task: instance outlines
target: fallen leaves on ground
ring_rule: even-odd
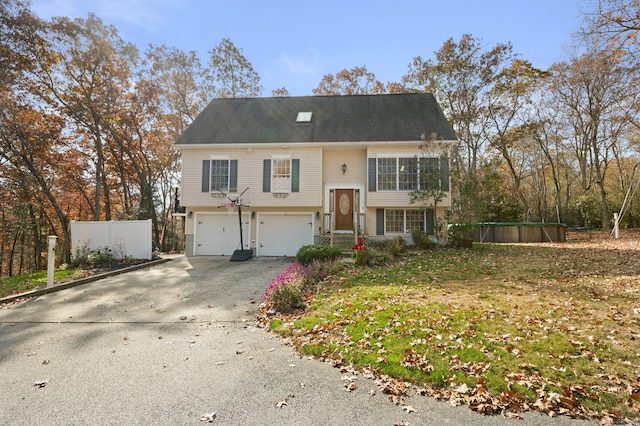
[[[209,422],[211,422],[210,423],[214,421],[217,415],[216,416],[216,412],[211,412],[213,413],[208,413],[201,416],[200,421]]]
[[[287,342],[297,348],[325,348],[316,357],[329,361],[342,370],[374,377],[378,388],[392,403],[404,405],[404,397],[423,394],[454,405],[464,405],[481,414],[519,418],[522,411],[535,410],[551,416],[562,415],[611,423],[625,421],[625,415],[637,419],[640,415],[640,258],[640,232],[635,231],[616,241],[605,232],[582,235],[580,240],[566,243],[495,245],[460,251],[451,263],[424,255],[402,259],[386,268],[354,269],[327,282],[321,297],[308,299],[314,308],[305,312],[259,316],[258,321],[267,327],[275,317]],[[434,356],[448,365],[444,385],[432,386],[427,382],[403,380],[381,373],[379,366],[389,364],[400,355],[399,366],[427,375],[434,370]],[[489,392],[485,383],[488,372],[499,370],[508,357],[512,364],[502,377],[507,388],[499,392]],[[387,335],[393,339],[408,338],[403,351],[394,353],[383,343]],[[485,354],[482,360],[469,360],[457,355],[467,350]],[[356,368],[350,364],[356,353],[366,358],[370,364]],[[370,300],[358,294],[374,287],[382,289]],[[624,414],[607,406],[606,401],[622,401]],[[326,321],[316,313],[323,309],[330,313]],[[595,411],[589,401],[605,407]],[[466,382],[456,382],[455,377],[464,377]],[[382,315],[385,324],[375,324]],[[428,319],[420,308],[427,307]],[[463,330],[454,327],[467,322]],[[354,329],[360,330],[354,339]]]

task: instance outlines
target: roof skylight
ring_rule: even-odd
[[[296,123],[310,123],[311,121],[312,116],[312,112],[298,112],[296,120]]]

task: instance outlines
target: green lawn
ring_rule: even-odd
[[[510,412],[530,409],[585,418],[638,419],[640,411],[640,249],[637,242],[616,243],[588,241],[574,244],[524,245],[499,245],[477,244],[471,249],[445,249],[410,254],[401,259],[373,267],[350,267],[326,282],[322,291],[314,295],[306,311],[292,316],[280,315],[270,323],[274,331],[290,337],[301,353],[334,360],[340,365],[351,366],[397,384],[384,389],[388,393],[412,391],[464,403],[480,413]]]
[[[0,297],[8,296],[27,292],[41,286],[46,285],[47,279],[47,272],[45,271],[10,277],[0,277]],[[70,270],[56,270],[54,273],[54,281],[56,281],[75,276],[81,272],[81,271],[69,269]]]

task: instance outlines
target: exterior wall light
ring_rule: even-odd
[[[342,167],[342,173],[345,174],[347,169],[347,167],[346,163],[343,163],[341,167]]]

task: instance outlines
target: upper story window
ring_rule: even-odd
[[[227,193],[233,193],[237,191],[238,160],[218,157],[213,157],[202,162],[202,192],[217,193],[220,191]]]
[[[397,158],[378,158],[378,189],[383,191],[386,190],[397,190]]]
[[[271,175],[271,192],[291,192],[291,158],[286,158],[272,158]]]
[[[399,157],[382,157],[369,159],[369,191],[406,191],[438,189],[449,191],[448,157]]]
[[[442,184],[442,176],[439,158],[420,158],[420,188],[426,190],[432,190],[441,188]]]
[[[418,188],[417,181],[418,183],[418,162],[417,158],[413,157],[414,158],[398,158],[398,175],[399,185],[398,187],[400,191],[412,191]]]
[[[219,190],[225,192],[229,192],[230,182],[230,159],[218,159],[212,158],[210,162],[210,192],[216,192]]]
[[[269,159],[264,159],[263,172],[263,192],[281,193],[300,192],[300,159],[292,158],[285,156],[275,156]]]

